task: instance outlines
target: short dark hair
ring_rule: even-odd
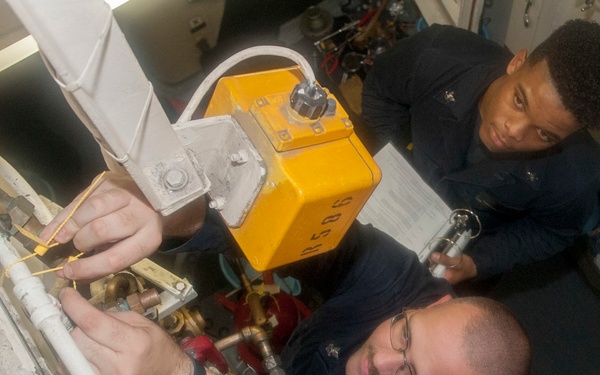
[[[534,65],[543,60],[547,62],[552,80],[566,109],[572,114],[580,125],[586,128],[600,128],[600,27],[596,22],[578,19],[568,21],[557,29],[544,41],[532,51],[527,61],[530,65]]]
[[[481,297],[467,297],[453,299],[448,303],[463,304],[468,304],[474,307],[479,311],[469,322],[463,330],[462,339],[462,351],[469,367],[478,374],[485,375],[524,375],[530,373],[531,359],[531,349],[529,339],[523,326],[509,309],[497,301]]]

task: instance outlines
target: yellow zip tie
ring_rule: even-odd
[[[46,253],[48,249],[59,245],[60,244],[56,243],[49,245],[40,239],[39,237],[25,229],[17,224],[13,224],[17,230],[31,240],[39,244],[35,247],[34,252],[41,256],[42,256]]]
[[[23,228],[16,224],[14,224],[18,230],[32,240],[38,243],[33,253],[26,256],[14,262],[4,269],[4,273],[6,277],[9,277],[8,273],[10,268],[14,265],[38,255],[43,256],[49,248],[59,245],[59,243],[50,244],[50,243],[70,218],[74,215],[77,210],[97,186],[106,172],[105,170],[95,178],[68,215],[61,223],[46,242],[44,242],[34,234],[29,232]],[[42,271],[31,275],[35,275],[61,269],[63,268],[58,268],[50,270]],[[77,256],[68,258],[68,262],[78,258],[84,253],[81,253]]]
[[[50,237],[44,244],[48,246],[49,244],[63,227],[70,218],[74,215],[77,210],[85,200],[93,191],[101,180],[104,175],[105,175],[106,171],[103,171],[93,180],[91,184],[86,190],[80,199],[66,218],[61,223]]]
[[[40,271],[33,273],[32,272],[32,276],[36,276],[47,273],[61,270],[65,267],[63,266],[59,266],[57,267]],[[72,256],[68,257],[67,263],[71,262],[81,257],[84,253],[80,253],[75,256]],[[36,254],[31,254],[34,255]]]
[[[40,271],[33,273],[32,272],[32,276],[36,276],[47,273],[55,271],[63,270],[64,266],[60,266],[58,267],[57,267]]]
[[[245,304],[248,304],[248,299],[251,294],[255,294],[259,295],[259,297],[265,294],[264,292],[265,284],[263,283],[261,283],[258,291],[253,291],[246,294],[245,300]],[[277,300],[273,295],[269,295],[270,298],[272,298],[275,304],[278,311],[281,312],[281,309]]]
[[[270,298],[272,298],[276,306],[278,311],[281,312],[281,309],[279,305],[278,301],[273,295],[269,295]]]
[[[264,293],[264,283],[261,283],[258,291],[252,290],[252,291],[247,293],[245,299],[245,303],[248,304],[248,300],[249,296],[253,294],[257,294],[259,297],[263,295]]]
[[[15,265],[21,262],[36,256],[38,255],[35,253],[33,253],[15,261],[7,266],[4,271],[4,275],[9,278],[9,274],[8,273],[10,269],[11,268]]]
[[[260,298],[261,295],[258,292],[254,291],[250,291],[252,292],[247,293],[245,299],[245,304],[248,304],[248,300],[249,296],[253,294],[257,294]]]

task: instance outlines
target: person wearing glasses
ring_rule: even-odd
[[[380,325],[358,351],[353,354],[348,361],[345,374],[399,374],[415,375],[424,373],[431,374],[526,374],[529,368],[528,346],[511,314],[501,305],[488,299],[477,297],[456,298],[447,303],[426,309],[404,311]]]
[[[598,197],[600,190],[600,147],[586,129],[600,129],[600,25],[592,21],[572,20],[560,27],[529,54],[524,49],[512,55],[503,47],[469,31],[449,26],[433,25],[410,37],[401,40],[388,52],[377,56],[365,79],[362,95],[362,113],[367,135],[374,136],[370,149],[373,154],[389,142],[408,155],[418,173],[452,208],[469,208],[479,216],[484,231],[466,252],[461,262],[435,252],[432,261],[449,266],[444,277],[454,284],[466,279],[485,278],[505,272],[515,266],[545,259],[571,245],[575,239],[591,229],[588,222],[600,205]]]
[[[524,374],[528,371],[531,353],[528,337],[514,315],[499,303],[485,298],[456,298],[447,280],[433,277],[416,255],[376,228],[356,222],[350,228],[337,249],[275,270],[281,276],[293,276],[301,280],[303,287],[318,290],[325,301],[306,319],[302,320],[292,334],[280,355],[282,367],[288,375],[358,374],[363,375],[382,374],[464,374],[469,375]],[[76,280],[89,280],[121,269],[156,250],[163,236],[184,236],[188,241],[176,251],[227,251],[232,245],[227,231],[217,212],[206,208],[202,198],[167,218],[155,212],[132,181],[109,173],[99,186],[66,223],[54,239],[62,243],[70,241],[82,252],[96,250],[93,255],[68,263],[59,275]],[[211,372],[186,356],[159,326],[138,314],[130,312],[104,313],[91,305],[73,289],[66,288],[59,296],[64,310],[76,325],[72,335],[84,354],[100,374],[147,374],[198,375]],[[70,212],[70,205],[39,234],[41,239],[47,238]]]

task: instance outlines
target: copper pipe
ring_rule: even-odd
[[[126,299],[129,306],[130,310],[142,314],[148,309],[157,305],[161,303],[160,294],[153,288],[140,293],[135,293],[127,296]]]
[[[114,276],[108,283],[105,290],[105,296],[104,303],[111,303],[115,302],[119,298],[124,298],[129,295],[137,292],[137,287],[135,277],[126,273],[122,273]]]
[[[242,341],[254,343],[258,348],[263,358],[263,365],[269,374],[284,374],[280,367],[280,361],[274,352],[269,341],[269,337],[266,331],[262,328],[258,326],[250,326],[241,329],[238,333],[227,337],[218,341],[214,344],[217,350],[221,351],[230,347]]]
[[[254,324],[259,325],[264,325],[267,321],[265,313],[260,300],[260,295],[256,292],[254,290],[250,281],[245,273],[240,261],[237,258],[229,261],[230,264],[240,280],[242,285],[246,292],[247,301]]]

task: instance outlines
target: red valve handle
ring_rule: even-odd
[[[217,349],[212,341],[206,336],[198,336],[193,338],[184,338],[180,343],[180,348],[185,352],[190,355],[196,360],[203,365],[206,365],[208,362],[215,367],[222,373],[228,373],[228,365],[222,353]]]

